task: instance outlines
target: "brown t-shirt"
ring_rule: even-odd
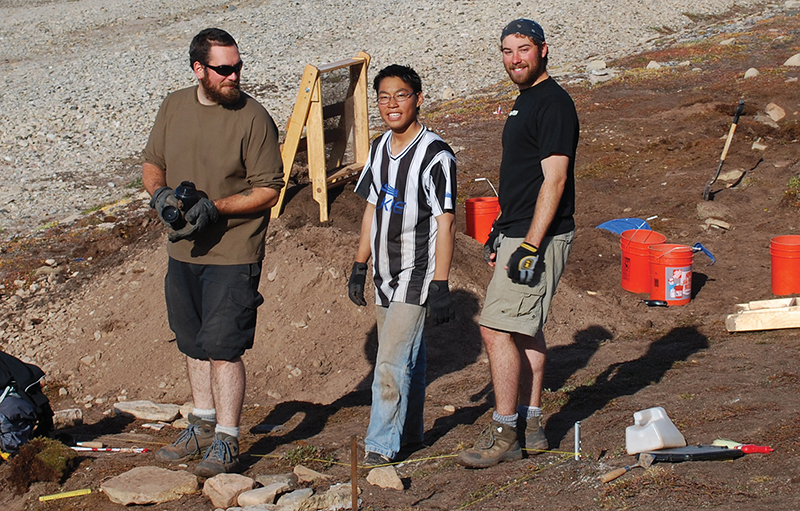
[[[199,103],[196,86],[173,92],[163,101],[144,152],[145,161],[166,171],[167,185],[174,189],[186,180],[194,182],[198,190],[205,192],[211,200],[228,197],[256,187],[266,187],[280,190],[283,185],[283,168],[275,123],[265,109],[254,98],[242,93],[242,102],[234,108],[226,108],[219,105],[206,106]],[[259,262],[264,256],[264,241],[269,215],[268,210],[256,214],[236,216],[221,216],[217,222],[205,229],[195,241],[182,240],[168,245],[168,255],[178,261],[201,264],[229,265]]]

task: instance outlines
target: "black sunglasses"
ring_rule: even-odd
[[[235,73],[239,74],[243,66],[243,62],[240,60],[237,64],[233,65],[226,65],[214,66],[207,64],[203,66],[211,69],[216,72],[219,76],[225,77],[229,76]]]

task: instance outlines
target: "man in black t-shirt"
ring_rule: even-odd
[[[519,19],[508,24],[501,34],[501,47],[505,69],[520,92],[503,130],[503,154],[500,172],[499,199],[501,210],[484,249],[485,258],[494,271],[480,318],[481,332],[490,360],[496,404],[492,419],[474,446],[459,453],[459,464],[476,468],[492,466],[500,462],[521,459],[523,448],[534,454],[549,449],[542,425],[541,396],[547,346],[542,331],[552,298],[570,252],[574,233],[574,162],[579,133],[579,123],[573,100],[546,72],[548,48],[542,27],[533,20]]]

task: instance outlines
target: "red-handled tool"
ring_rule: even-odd
[[[743,444],[734,448],[738,449],[747,454],[756,453],[769,453],[774,451],[774,449],[768,446],[762,446],[751,444]]]

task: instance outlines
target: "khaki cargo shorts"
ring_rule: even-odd
[[[552,299],[570,253],[574,237],[574,231],[567,233],[545,238],[539,250],[543,255],[536,265],[535,278],[533,285],[515,284],[509,279],[505,268],[511,255],[525,239],[500,236],[500,244],[497,255],[497,261],[492,279],[488,287],[484,304],[479,321],[480,325],[499,331],[514,332],[532,336],[536,334],[545,323]]]

